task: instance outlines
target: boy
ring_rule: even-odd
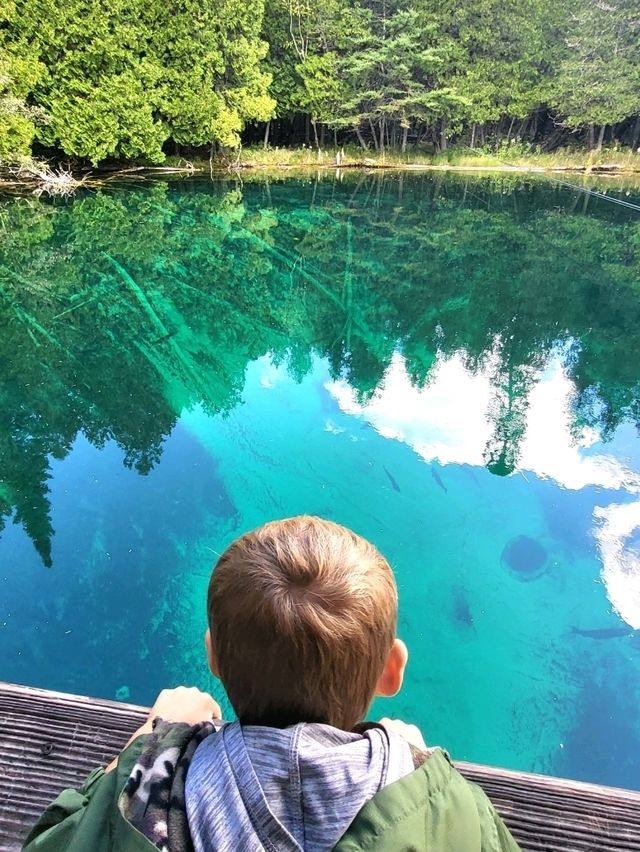
[[[64,791],[37,822],[24,847],[27,852],[152,852],[155,848],[172,852],[285,852],[430,850],[436,852],[516,852],[519,848],[481,790],[460,777],[441,749],[427,749],[417,728],[385,720],[379,725],[359,725],[375,695],[393,695],[400,689],[407,660],[406,646],[396,637],[397,591],[389,564],[370,543],[339,525],[313,517],[303,516],[270,523],[236,540],[219,559],[209,584],[206,646],[210,670],[222,681],[239,721],[223,724],[218,706],[209,695],[185,688],[161,693],[146,722],[110,767],[93,771],[80,791]]]

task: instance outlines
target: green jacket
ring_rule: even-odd
[[[197,726],[171,725],[161,722],[151,735],[140,736],[120,755],[116,769],[107,774],[103,769],[94,770],[80,789],[63,791],[45,811],[26,839],[22,852],[157,852],[158,848],[178,852],[193,852],[184,805],[184,781],[191,757],[200,742],[214,730],[209,723]],[[464,779],[451,764],[444,751],[434,749],[414,772],[382,789],[360,811],[335,848],[334,852],[493,852],[519,852],[518,846],[482,790]],[[140,806],[141,790],[147,798]],[[147,792],[155,786],[160,793]],[[157,775],[161,765],[162,778]]]

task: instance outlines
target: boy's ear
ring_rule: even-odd
[[[207,653],[207,657],[210,670],[214,676],[219,678],[219,669],[217,660],[212,645],[210,630],[207,628],[205,635],[205,644]]]
[[[382,673],[378,681],[376,689],[376,696],[390,697],[397,694],[402,686],[404,674],[408,659],[408,650],[404,642],[396,637],[389,653]]]

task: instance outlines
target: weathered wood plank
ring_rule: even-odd
[[[146,716],[146,709],[137,706],[0,683],[0,852],[14,852],[45,805],[65,787],[76,786],[94,766],[108,763]],[[481,784],[526,852],[640,852],[640,793],[466,763],[457,763],[458,767],[466,777]]]

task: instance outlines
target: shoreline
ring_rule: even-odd
[[[631,165],[620,163],[549,164],[525,163],[510,164],[503,162],[477,164],[442,162],[403,162],[366,158],[359,160],[348,160],[338,163],[324,155],[321,160],[316,161],[291,158],[261,162],[251,158],[231,164],[218,161],[213,164],[200,160],[162,166],[133,165],[122,168],[105,168],[81,172],[63,171],[44,165],[37,169],[12,171],[10,167],[0,167],[0,193],[21,193],[27,191],[37,194],[44,192],[51,195],[71,195],[81,188],[97,189],[108,184],[130,180],[151,180],[165,176],[177,179],[193,176],[216,178],[227,178],[244,174],[274,174],[291,175],[295,173],[360,171],[367,172],[436,172],[486,174],[529,174],[539,176],[565,174],[592,177],[628,178],[637,179],[640,187],[640,161]]]

